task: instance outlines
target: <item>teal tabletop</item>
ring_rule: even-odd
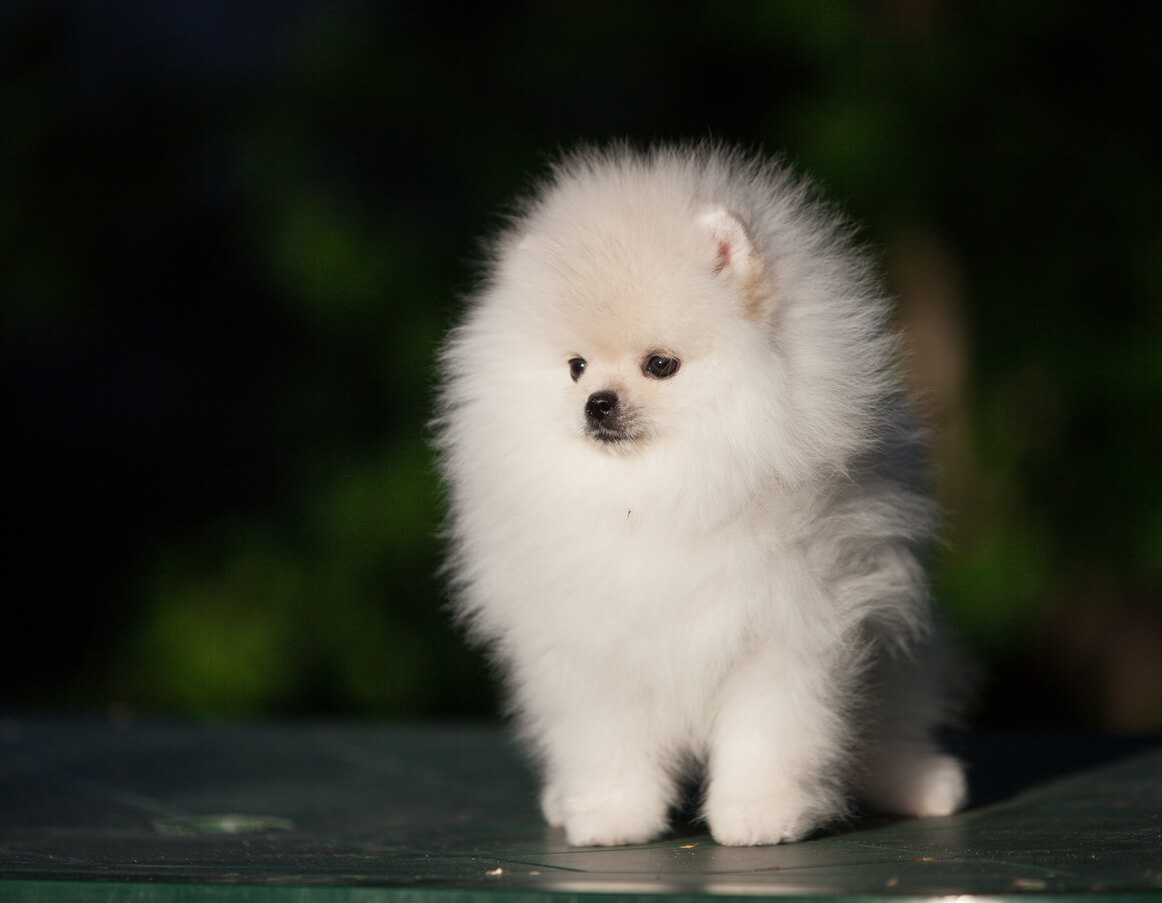
[[[583,895],[671,901],[723,897],[834,898],[990,896],[1162,899],[1162,746],[1044,736],[971,738],[961,743],[970,768],[975,804],[956,817],[906,820],[859,817],[799,843],[757,848],[719,847],[694,819],[677,819],[674,834],[648,845],[609,849],[575,849],[539,819],[533,776],[502,730],[496,727],[289,723],[279,724],[142,723],[14,716],[0,719],[0,900],[263,901],[368,901],[469,903],[506,899],[528,903],[565,903]]]

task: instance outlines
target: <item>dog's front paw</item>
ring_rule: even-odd
[[[547,793],[541,802],[550,825],[564,827],[568,843],[573,846],[610,846],[645,843],[661,835],[667,829],[667,807],[665,801],[652,800],[624,794],[600,794],[575,796]]]
[[[707,803],[705,813],[712,835],[719,844],[730,846],[746,846],[769,845],[800,840],[818,826],[821,819],[817,808],[796,788],[787,787],[780,792],[760,792],[743,795],[716,796],[712,794]]]
[[[646,843],[663,833],[666,828],[665,819],[638,812],[605,810],[576,812],[566,818],[564,824],[567,839],[570,845],[579,847],[624,845]]]

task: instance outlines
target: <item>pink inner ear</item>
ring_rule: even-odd
[[[730,262],[731,256],[731,246],[729,242],[721,239],[717,244],[717,249],[716,260],[714,270],[715,275],[720,274]]]

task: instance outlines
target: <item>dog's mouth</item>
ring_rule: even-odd
[[[627,446],[639,440],[642,434],[638,431],[630,428],[621,427],[617,428],[609,428],[599,423],[587,422],[586,427],[586,434],[591,438],[601,443],[612,447]]]

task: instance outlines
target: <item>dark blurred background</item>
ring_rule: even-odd
[[[489,675],[448,623],[437,578],[438,489],[425,443],[434,350],[471,282],[477,239],[555,150],[583,139],[718,137],[785,153],[856,220],[883,263],[913,350],[909,365],[932,410],[942,498],[952,520],[936,579],[950,619],[988,669],[974,725],[1144,732],[1162,729],[1162,144],[1162,7],[1064,2],[505,2],[469,4],[303,0],[7,0],[0,9],[0,429],[5,478],[0,707],[207,715],[482,716],[496,711]]]

